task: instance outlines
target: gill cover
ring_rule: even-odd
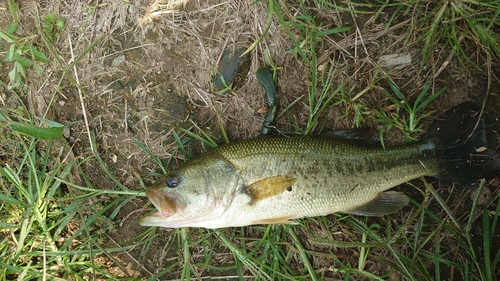
[[[207,154],[192,160],[178,167],[163,177],[149,189],[146,193],[157,208],[159,212],[152,215],[141,220],[141,225],[151,225],[154,219],[155,223],[161,222],[161,226],[166,227],[178,227],[185,223],[196,221],[208,220],[219,217],[227,208],[234,197],[235,190],[241,185],[240,172],[233,164],[226,159],[220,156]]]

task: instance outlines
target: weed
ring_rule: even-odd
[[[380,139],[383,146],[384,144],[383,137],[386,132],[393,128],[396,128],[404,132],[407,142],[411,142],[417,140],[414,136],[415,134],[423,132],[421,120],[430,116],[433,112],[431,111],[422,111],[426,106],[440,95],[445,90],[444,88],[427,97],[426,96],[431,84],[425,85],[413,103],[411,103],[403,93],[393,84],[389,83],[390,87],[397,97],[389,96],[394,104],[393,108],[395,113],[389,114],[385,111],[376,111],[378,118],[375,119],[376,122],[382,123],[383,128],[380,132]]]
[[[63,31],[66,22],[64,18],[58,18],[56,14],[54,13],[50,13],[43,18],[43,22],[42,29],[46,37],[52,43],[53,43],[59,39],[61,35],[59,34]]]
[[[52,157],[53,142],[49,141],[43,144],[32,138],[26,138],[11,130],[12,137],[18,139],[22,145],[23,161],[16,167],[6,164],[0,167],[1,211],[2,219],[0,232],[4,235],[3,244],[7,247],[0,247],[1,264],[0,279],[5,280],[15,276],[24,280],[45,278],[49,275],[61,280],[77,276],[84,272],[100,275],[104,272],[92,262],[98,255],[115,251],[122,251],[129,248],[105,249],[99,246],[106,234],[116,229],[113,221],[124,200],[129,202],[131,193],[125,192],[118,196],[101,196],[107,192],[91,187],[90,182],[85,179],[88,187],[84,188],[76,185],[68,180],[76,162],[64,163],[53,159],[64,159],[65,150],[60,150],[59,155]],[[89,204],[90,200],[95,203]]]
[[[23,81],[26,77],[26,68],[31,67],[39,75],[43,74],[41,65],[49,60],[45,54],[37,49],[37,48],[34,44],[35,35],[24,37],[19,37],[15,35],[19,25],[19,3],[9,0],[9,9],[13,17],[14,21],[8,25],[7,30],[5,31],[0,30],[0,38],[7,42],[10,46],[6,56],[0,66],[1,66],[5,63],[13,63],[12,70],[8,73],[9,80],[8,84],[0,80],[0,86],[4,86],[9,90],[18,89],[22,89],[24,83]]]
[[[319,118],[325,113],[327,109],[333,105],[332,101],[339,91],[343,91],[344,83],[332,90],[332,83],[335,76],[334,68],[334,64],[332,63],[326,74],[318,70],[318,66],[316,52],[316,44],[322,41],[324,37],[339,33],[347,32],[350,28],[349,27],[329,28],[323,28],[320,23],[317,23],[314,17],[310,15],[303,1],[300,1],[300,9],[302,14],[293,18],[293,20],[287,21],[283,18],[284,7],[280,6],[278,2],[273,0],[273,3],[268,6],[277,17],[281,25],[289,35],[294,47],[288,51],[302,58],[311,71],[311,82],[308,88],[308,99],[309,109],[306,127],[303,134],[310,134],[318,124]],[[292,28],[299,35],[297,36],[292,35]]]
[[[216,75],[218,76],[223,86],[222,89],[219,90],[218,89],[217,94],[222,95],[229,93],[236,96],[237,94],[235,90],[233,89],[232,84],[233,83],[228,84],[225,80],[223,75],[219,73]]]
[[[86,186],[80,186],[77,181],[78,166],[96,160],[92,157],[78,160],[67,160],[71,149],[68,144],[61,141],[64,128],[62,124],[36,116],[45,127],[34,125],[35,117],[28,110],[21,95],[15,93],[29,91],[29,86],[26,82],[26,70],[30,67],[38,74],[42,74],[42,64],[50,60],[35,46],[39,35],[30,35],[23,37],[17,36],[19,6],[13,1],[8,1],[10,11],[14,19],[5,32],[0,30],[0,38],[9,44],[6,57],[2,62],[2,66],[12,62],[13,68],[9,74],[9,83],[3,85],[11,95],[8,100],[8,107],[0,109],[0,127],[2,131],[0,173],[0,236],[2,240],[0,248],[0,280],[9,280],[13,278],[21,280],[47,279],[62,280],[104,277],[108,279],[112,276],[103,266],[95,263],[97,257],[112,258],[111,253],[128,250],[134,247],[105,248],[101,247],[108,234],[116,231],[116,217],[122,206],[134,198],[137,192],[96,189],[86,175],[82,175]],[[55,28],[51,38],[56,38],[63,27],[61,19],[53,21],[46,18],[47,23],[53,23]],[[115,179],[119,187],[124,187]]]
[[[443,43],[453,49],[462,63],[466,62],[476,65],[470,58],[469,54],[463,47],[464,43],[461,37],[469,39],[478,45],[479,49],[483,49],[487,55],[492,54],[500,55],[500,37],[495,30],[500,26],[499,16],[500,6],[500,1],[466,1],[415,2],[413,7],[414,21],[416,26],[412,30],[425,30],[415,42],[424,41],[423,54],[421,61],[421,65],[427,62],[429,58],[433,55],[437,43]]]
[[[46,140],[57,140],[63,138],[64,125],[58,123],[53,121],[47,122],[47,120],[43,120],[52,125],[47,128],[25,123],[15,122],[11,121],[10,124],[11,129],[20,133],[28,135],[34,137],[35,139]],[[1,127],[1,122],[0,125]]]
[[[334,75],[334,66],[332,63],[326,76],[327,77],[321,76],[318,79],[316,71],[313,71],[311,79],[311,85],[308,90],[309,104],[309,110],[306,128],[305,129],[304,134],[308,134],[311,133],[318,123],[319,119],[327,109],[333,105],[332,101],[336,97],[339,92],[343,91],[344,85],[346,84],[342,84],[336,88],[333,92],[331,90],[332,82]],[[315,56],[314,55],[311,61],[312,65],[312,69],[317,69]],[[318,88],[320,89],[318,94]]]
[[[345,88],[341,89],[339,93],[335,99],[335,106],[343,106],[345,109],[345,113],[336,118],[337,120],[348,119],[352,117],[353,125],[355,128],[359,128],[363,126],[366,120],[370,120],[370,117],[367,113],[370,111],[367,105],[356,101],[357,97],[364,92],[368,90],[367,88],[359,93],[354,97],[351,98],[356,86],[352,86],[350,89],[346,90]],[[352,116],[351,111],[354,115]]]

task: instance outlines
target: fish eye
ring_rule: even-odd
[[[180,182],[179,178],[176,176],[169,176],[167,177],[165,182],[168,187],[173,188],[177,187]]]

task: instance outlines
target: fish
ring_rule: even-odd
[[[338,212],[366,216],[379,216],[391,214],[408,204],[409,198],[403,193],[389,189],[409,181],[423,177],[434,177],[444,181],[473,181],[497,176],[500,170],[500,157],[496,151],[487,148],[484,119],[479,116],[477,107],[471,103],[464,103],[451,109],[435,120],[419,142],[387,148],[371,145],[345,130],[340,134],[309,136],[263,136],[221,145],[182,164],[165,175],[146,190],[146,194],[157,210],[138,221],[143,226],[156,226],[168,228],[197,227],[212,229],[264,224],[295,224],[298,218],[323,216]]]

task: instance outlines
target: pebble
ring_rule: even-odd
[[[63,129],[63,134],[65,138],[69,139],[71,136],[71,131],[69,126],[64,126]]]
[[[479,196],[477,203],[479,205],[483,205],[487,204],[491,200],[492,194],[491,189],[484,185],[481,191],[481,195],[480,193]],[[480,190],[479,186],[475,188],[474,189],[471,193],[471,199],[474,200],[478,194],[479,190]]]
[[[125,55],[121,54],[123,55],[120,55],[114,59],[113,58],[112,65],[114,67],[119,67],[123,65],[125,61]]]
[[[403,68],[411,65],[411,57],[410,53],[401,53],[403,54],[398,54],[384,55],[379,57],[378,63],[381,67],[395,69],[401,69]]]

